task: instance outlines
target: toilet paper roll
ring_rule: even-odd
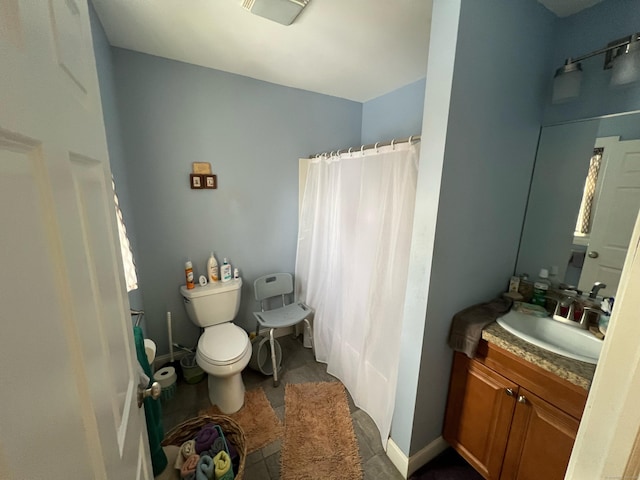
[[[199,278],[199,282],[200,286],[204,286],[208,284],[207,279],[204,275],[201,275]]]
[[[166,388],[177,382],[177,375],[174,367],[163,367],[154,373],[154,379],[160,384],[163,389]]]

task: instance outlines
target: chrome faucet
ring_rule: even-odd
[[[599,291],[600,290],[607,287],[607,285],[603,283],[599,282],[595,282],[589,295],[589,298],[593,299],[597,299],[596,298]]]

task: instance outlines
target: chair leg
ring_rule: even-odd
[[[312,329],[309,321],[306,317],[304,320],[308,333],[309,338],[311,342],[311,344],[312,352],[315,353],[315,351],[313,335]]]
[[[274,333],[274,329],[272,328],[269,333],[270,344],[271,350],[271,355],[273,371],[273,386],[278,388],[279,383],[277,367],[276,352],[275,348]]]

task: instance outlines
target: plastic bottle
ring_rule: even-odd
[[[232,279],[231,268],[230,264],[228,262],[227,258],[224,258],[224,261],[222,266],[221,267],[221,278],[222,282],[226,282],[231,280]]]
[[[534,283],[532,303],[536,305],[545,306],[546,304],[546,296],[551,283],[548,278],[549,277],[549,273],[547,269],[544,268],[540,270],[539,276],[535,283]]]
[[[239,272],[238,268],[234,268],[233,278],[236,279],[240,278],[239,277]]]
[[[185,269],[186,283],[187,289],[191,289],[195,288],[194,277],[192,262],[189,259],[185,264]]]
[[[207,270],[208,280],[211,282],[218,282],[219,280],[218,264],[212,251],[210,256],[207,262]]]

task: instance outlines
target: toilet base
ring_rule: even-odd
[[[231,414],[236,412],[241,409],[244,404],[245,387],[240,372],[227,377],[218,377],[208,374],[208,386],[209,398],[212,405],[217,405],[221,412],[225,414]]]

